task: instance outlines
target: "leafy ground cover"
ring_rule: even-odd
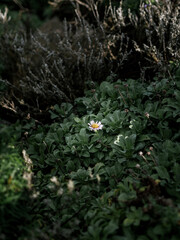
[[[26,166],[20,153],[17,145],[17,141],[20,137],[21,131],[21,127],[18,122],[12,125],[7,125],[7,123],[0,123],[0,177],[1,175],[0,182],[0,239],[5,240],[14,238],[17,239],[22,235],[27,233],[31,223],[31,218],[29,214],[29,206],[30,204],[29,193],[27,190],[27,183],[24,177],[27,170]]]
[[[151,84],[138,80],[128,79],[126,83],[118,79],[115,83],[112,75],[99,85],[92,83],[90,89],[86,91],[85,97],[77,98],[74,106],[65,102],[61,106],[55,105],[51,111],[52,124],[43,125],[31,119],[23,128],[25,135],[24,147],[33,163],[33,187],[36,195],[32,204],[32,214],[38,230],[33,233],[32,239],[61,239],[104,240],[108,239],[119,240],[173,239],[179,239],[180,233],[180,147],[179,143],[180,137],[179,125],[180,121],[180,94],[179,69],[172,78],[157,77]],[[88,125],[92,120],[99,122],[103,125],[102,130],[92,131]]]
[[[74,240],[167,240],[180,240],[180,129],[180,104],[179,31],[179,1],[164,1],[158,0],[146,1],[124,0],[119,6],[119,1],[84,1],[60,1],[39,1],[12,1],[1,2],[0,31],[3,57],[0,66],[0,105],[0,116],[0,155],[0,240],[53,240],[57,239]],[[64,20],[59,45],[51,46],[53,35],[36,34],[36,28],[49,18],[52,13],[60,18],[69,17],[63,9],[74,10],[66,5],[72,3],[78,15],[79,23],[75,32],[73,27],[74,21],[68,22]],[[11,91],[12,83],[17,83],[18,96]],[[62,90],[69,94],[71,100],[60,96]],[[72,91],[81,90],[83,94],[72,94]],[[100,10],[109,5],[107,13]],[[103,39],[96,25],[101,27]],[[87,15],[84,15],[84,7],[88,9]],[[17,123],[11,124],[5,120],[14,122],[19,119]],[[77,86],[82,79],[82,88]],[[43,60],[38,63],[32,59]],[[55,6],[53,11],[48,5]],[[8,7],[1,5],[7,2]],[[75,16],[71,12],[70,17]]]

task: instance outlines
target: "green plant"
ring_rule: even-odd
[[[105,240],[109,239],[116,240],[178,240],[180,235],[180,174],[180,134],[179,130],[180,116],[179,112],[180,100],[180,75],[178,41],[178,13],[179,5],[177,1],[166,2],[158,0],[140,4],[139,15],[135,15],[128,11],[128,15],[124,15],[125,8],[121,5],[117,8],[109,6],[106,10],[103,24],[96,10],[95,1],[71,2],[78,4],[75,9],[79,9],[75,25],[64,20],[63,33],[30,34],[28,38],[18,33],[14,40],[14,33],[6,32],[1,38],[1,50],[4,54],[2,76],[7,69],[15,69],[16,74],[8,75],[8,90],[1,100],[1,106],[6,110],[10,109],[15,116],[26,117],[22,122],[18,122],[14,125],[8,125],[4,120],[0,125],[0,172],[2,176],[0,182],[1,199],[0,210],[0,239],[35,240],[63,239],[68,240]],[[79,7],[85,2],[93,13],[94,25],[87,23]],[[43,111],[52,118],[39,121]],[[141,79],[125,78],[129,71],[131,76],[141,75]],[[138,75],[134,74],[130,62],[135,59],[133,66]],[[147,67],[152,70],[158,74],[148,73]],[[132,5],[135,1],[126,1]],[[141,67],[136,67],[139,60]]]
[[[54,122],[50,125],[40,125],[34,122],[24,126],[22,130],[28,132],[26,145],[27,151],[34,164],[33,171],[35,175],[34,182],[34,189],[40,193],[37,200],[33,206],[33,213],[46,237],[70,239],[143,239],[178,239],[180,234],[179,221],[179,154],[180,150],[179,145],[180,134],[177,130],[179,125],[179,113],[175,109],[177,100],[173,93],[179,91],[178,70],[176,75],[172,76],[174,80],[156,78],[153,83],[143,83],[139,81],[136,90],[137,80],[128,79],[125,84],[122,80],[112,81],[113,75],[99,85],[95,84],[92,89],[88,90],[85,97],[77,98],[74,106],[68,103],[64,103],[60,106],[56,105],[51,111],[51,115]],[[88,124],[92,120],[103,123],[102,129],[93,132]],[[35,237],[41,236],[35,231]],[[174,104],[166,104],[171,100]]]
[[[29,231],[32,219],[29,213],[30,197],[30,193],[27,188],[27,181],[23,177],[27,170],[23,159],[19,153],[19,149],[16,144],[17,139],[21,136],[18,135],[21,134],[21,129],[19,123],[9,126],[4,123],[0,123],[0,172],[1,177],[0,182],[0,238],[7,240],[14,238],[18,239],[20,236],[24,236],[29,233]]]

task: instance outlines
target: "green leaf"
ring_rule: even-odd
[[[76,123],[80,123],[81,121],[81,119],[77,117],[75,117],[74,120]]]
[[[68,171],[74,171],[75,170],[75,166],[74,162],[70,160],[69,162],[68,160],[68,163],[66,165]]]
[[[105,81],[101,83],[100,86],[100,91],[105,94],[109,94],[107,95],[112,96],[114,95],[114,90],[113,85],[106,81]]]
[[[102,160],[103,156],[104,158],[104,153],[100,152],[97,153],[97,158],[100,160]]]
[[[133,224],[135,220],[131,218],[127,218],[123,221],[123,225],[126,227],[127,227]]]
[[[86,157],[88,157],[86,158],[90,157],[90,154],[87,150],[85,153],[84,151],[81,155],[81,156]]]
[[[167,169],[163,166],[162,166],[155,167],[156,170],[160,178],[165,179],[169,181],[170,181],[170,177],[168,171],[167,173]]]
[[[150,140],[150,137],[147,135],[141,135],[138,137],[138,141],[141,142],[142,140],[142,142]]]
[[[59,149],[57,149],[53,151],[53,155],[57,158],[60,156],[60,152]]]
[[[93,147],[89,150],[90,153],[94,153],[99,151],[97,148]]]
[[[76,134],[77,144],[81,145],[85,145],[86,144],[87,145],[88,144],[89,136],[86,132],[86,129],[84,128],[82,128],[79,133],[80,134]]]
[[[157,235],[162,235],[163,237],[164,233],[164,227],[162,225],[158,224],[158,225],[154,227],[153,232]]]
[[[111,234],[115,233],[115,232],[119,227],[117,223],[115,223],[112,219],[105,227],[103,232],[104,232],[106,236],[110,235]]]
[[[118,160],[118,164],[119,162],[120,164],[126,161],[126,158],[119,158]]]
[[[100,162],[96,164],[94,168],[94,174],[97,174],[99,172],[100,168],[104,167],[106,165],[104,163]]]
[[[45,141],[45,142],[49,148],[50,149],[52,145],[55,141],[55,140],[48,137],[46,137],[44,141]]]
[[[51,117],[52,120],[59,117],[59,116],[50,110],[49,113],[50,111]]]
[[[42,143],[43,137],[43,133],[38,133],[40,134],[36,134],[35,139],[36,141],[40,143],[41,141]]]
[[[48,206],[54,211],[56,211],[56,208],[53,202],[53,201],[50,200],[48,203]]]
[[[128,194],[124,193],[121,193],[118,198],[118,201],[122,201],[123,202],[127,201],[129,197],[128,198]]]
[[[86,170],[82,169],[78,169],[76,176],[77,176],[77,180],[81,181],[85,181],[87,176],[89,175],[87,174]]]
[[[86,129],[84,128],[83,127],[80,131],[79,135],[83,137],[86,137]]]

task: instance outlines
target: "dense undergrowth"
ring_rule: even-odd
[[[22,235],[27,234],[32,219],[29,214],[30,208],[29,209],[30,202],[29,191],[28,193],[26,179],[24,179],[27,169],[19,151],[17,143],[20,137],[21,133],[21,127],[18,122],[11,126],[6,124],[2,122],[0,125],[0,176],[1,176],[0,183],[0,240],[12,239],[9,234],[13,236],[13,238],[18,239]]]
[[[110,240],[178,240],[180,236],[180,86],[179,24],[178,2],[168,0],[166,6],[161,0],[149,1],[142,1],[142,6],[138,8],[141,1],[125,0],[119,9],[115,0],[102,20],[95,10],[95,6],[104,8],[105,1],[100,1],[100,5],[90,5],[91,1],[71,1],[80,10],[76,30],[65,20],[60,34],[35,32],[28,39],[25,31],[16,30],[16,39],[13,31],[9,31],[8,26],[4,25],[2,31],[7,31],[5,35],[1,35],[0,44],[4,47],[0,50],[5,53],[0,68],[0,75],[8,77],[0,82],[0,176],[0,240]],[[51,1],[59,15],[70,1]],[[14,124],[9,122],[13,117],[21,119]],[[35,13],[39,8],[39,4],[34,3],[36,7]],[[43,110],[48,114],[48,120],[46,119]],[[167,14],[163,14],[163,10],[167,10]],[[41,12],[41,22],[44,16]],[[87,22],[90,18],[91,25]],[[131,7],[131,13],[127,10]],[[134,69],[138,74],[134,75]],[[82,15],[87,11],[87,15]]]
[[[42,125],[32,119],[22,127],[22,136],[23,144],[21,148],[27,151],[32,162],[34,175],[30,192],[34,195],[31,205],[31,215],[35,227],[28,239],[139,239],[164,239],[178,240],[180,235],[179,217],[180,163],[180,149],[179,145],[180,137],[179,125],[180,119],[179,111],[180,99],[179,68],[173,77],[168,79],[158,77],[151,83],[144,83],[140,80],[128,79],[126,83],[119,80],[113,83],[113,77],[108,78],[98,86],[95,82],[93,88],[87,91],[84,97],[75,99],[75,106],[65,102],[61,106],[55,105],[51,112],[52,124]],[[95,132],[90,130],[88,124],[92,120],[102,122],[103,129]],[[11,231],[10,236],[14,237]]]

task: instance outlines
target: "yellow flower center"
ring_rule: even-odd
[[[96,123],[95,123],[90,126],[93,128],[98,128],[100,126]]]

